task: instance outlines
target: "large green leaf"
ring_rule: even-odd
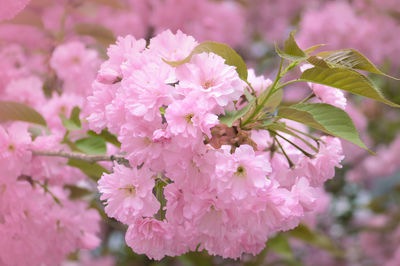
[[[248,76],[247,67],[244,61],[239,54],[235,53],[237,52],[229,46],[225,44],[211,41],[208,41],[201,43],[194,48],[190,55],[182,60],[178,61],[169,61],[163,60],[168,64],[174,67],[190,62],[193,55],[199,54],[204,52],[217,54],[218,55],[225,59],[225,63],[232,66],[236,67],[236,71],[241,79],[246,81]]]
[[[72,167],[78,168],[79,169],[85,174],[95,181],[99,180],[103,173],[108,173],[107,169],[106,169],[102,166],[99,164],[95,163],[91,163],[80,160],[73,159],[69,159],[68,163],[67,164]]]
[[[364,149],[368,149],[361,139],[351,119],[346,112],[334,106],[323,103],[302,103],[300,104],[294,105],[287,107],[281,107],[278,112],[279,117],[299,122],[334,136],[342,138],[351,142]]]
[[[81,24],[76,24],[74,28],[76,33],[80,35],[84,35],[89,36],[95,39],[100,43],[101,43],[106,46],[111,45],[109,44],[115,43],[116,39],[116,38],[113,32],[109,29],[105,27],[98,24],[95,24],[83,23]]]
[[[105,154],[106,152],[106,143],[104,139],[100,137],[96,136],[91,136],[89,137],[83,138],[76,141],[75,144],[78,149],[90,155],[98,155]]]
[[[334,66],[360,70],[378,74],[382,75],[396,79],[396,78],[390,76],[386,74],[381,71],[366,57],[358,51],[353,49],[342,49],[344,50],[331,51],[327,51],[318,53],[317,56],[322,57],[325,61]]]
[[[32,108],[24,104],[16,102],[6,101],[0,101],[0,122],[13,121],[21,121],[33,123],[41,125],[46,126],[46,122],[42,115],[38,112]]]
[[[299,226],[292,230],[288,231],[288,235],[292,237],[296,238],[304,242],[319,248],[326,250],[330,252],[335,256],[340,258],[344,256],[344,251],[338,248],[332,241],[332,240],[323,234],[319,232],[311,231],[306,225],[302,224],[299,225]]]
[[[287,40],[285,40],[283,51],[279,48],[277,44],[275,42],[275,47],[276,51],[280,57],[293,61],[301,61],[307,59],[307,55],[297,44],[294,37],[295,31],[292,31],[289,36]]]
[[[328,68],[315,66],[315,67],[306,70],[301,74],[300,80],[315,83],[321,84],[340,89],[369,98],[376,100],[394,107],[400,107],[400,106],[386,99],[378,88],[366,77],[356,71],[350,69],[340,68]]]

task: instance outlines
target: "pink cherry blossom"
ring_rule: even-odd
[[[152,193],[152,190],[154,186],[154,180],[151,172],[145,169],[140,170],[127,168],[121,165],[118,165],[113,168],[114,172],[111,174],[105,174],[99,181],[99,190],[102,194],[101,200],[106,200],[107,205],[105,209],[108,215],[117,219],[124,223],[130,223],[136,216],[151,216],[157,212],[160,207],[159,203]]]

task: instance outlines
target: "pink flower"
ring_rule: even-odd
[[[154,180],[150,171],[146,169],[137,170],[136,168],[130,169],[121,165],[117,165],[113,168],[114,172],[111,174],[104,174],[98,183],[99,190],[102,194],[101,199],[106,201],[107,206],[105,208],[106,213],[111,217],[113,217],[124,223],[129,223],[138,217],[145,216],[151,216],[157,212],[160,207],[160,204],[152,193],[154,185]]]
[[[265,188],[270,183],[266,176],[271,172],[271,167],[266,155],[256,155],[252,147],[248,145],[242,145],[237,148],[233,154],[230,154],[231,146],[224,146],[220,148],[224,151],[217,155],[216,174],[215,178],[218,180],[217,185],[217,190],[221,192],[228,190],[233,197],[237,199],[242,199],[249,194],[252,195],[256,194],[257,189]]]
[[[27,124],[17,122],[12,124],[8,127],[4,127],[0,125],[0,166],[3,172],[7,178],[11,178],[16,180],[31,159],[31,153],[29,150],[31,142],[31,137],[27,130],[28,128]]]
[[[335,174],[335,167],[341,168],[340,162],[344,159],[340,140],[337,138],[325,136],[320,138],[323,142],[320,146],[319,151],[314,159],[309,160],[307,164],[308,168],[308,172],[307,176],[310,180],[310,184],[314,186],[318,186],[327,180],[333,178]]]
[[[197,96],[201,96],[206,98],[211,106],[215,106],[214,111],[220,113],[224,110],[220,107],[226,107],[233,101],[238,99],[244,93],[245,84],[239,77],[233,66],[229,66],[225,64],[225,60],[221,57],[212,53],[201,53],[203,54],[194,55],[189,63],[177,68],[177,79],[180,80],[179,85],[179,89],[186,95],[192,93],[196,93]]]
[[[59,46],[55,49],[50,60],[50,65],[56,72],[58,77],[64,81],[63,88],[64,91],[77,93],[82,95],[86,95],[95,76],[100,62],[96,51],[92,49],[87,49],[83,43],[77,41],[73,41]]]
[[[34,76],[30,76],[25,78],[15,79],[10,82],[7,86],[5,90],[5,95],[4,99],[7,100],[20,102],[37,108],[43,106],[45,103],[45,97],[43,93],[43,83],[38,77]]]
[[[327,103],[342,109],[343,110],[345,110],[347,101],[344,95],[343,91],[339,90],[339,89],[319,84],[313,83],[308,83],[309,87],[313,90],[314,94],[317,96],[322,103]],[[308,69],[314,67],[310,64],[306,64],[300,67],[303,72]]]
[[[177,30],[176,34],[173,34],[170,30],[166,30],[151,39],[149,46],[149,48],[152,52],[152,53],[165,60],[170,61],[178,61],[183,59],[187,57],[198,44],[194,38],[181,32],[180,30]],[[179,46],[179,49],[175,48]]]
[[[214,114],[207,112],[207,109],[203,109],[202,100],[194,97],[188,97],[181,101],[176,101],[169,105],[165,113],[165,117],[167,121],[168,125],[167,130],[175,135],[181,135],[186,138],[189,137],[195,137],[202,132],[210,137],[211,137],[210,129],[215,125],[219,124],[218,116]]]
[[[133,251],[139,254],[146,254],[149,258],[158,260],[162,259],[165,255],[174,256],[175,254],[170,250],[174,248],[174,245],[172,228],[170,228],[166,222],[159,221],[151,218],[138,218],[130,225],[127,232],[125,237],[127,244],[131,247]]]
[[[265,91],[268,87],[268,86],[272,85],[273,82],[269,79],[265,79],[264,76],[256,76],[254,69],[248,69],[248,79],[247,77],[248,82],[252,85],[253,88],[256,92],[258,96],[262,91]]]

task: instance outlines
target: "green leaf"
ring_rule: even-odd
[[[343,67],[351,69],[355,69],[365,71],[382,75],[398,80],[398,79],[390,76],[386,74],[381,71],[366,57],[358,51],[353,49],[342,49],[344,50],[331,51],[321,52],[316,55],[321,57],[327,62],[333,66],[338,67]]]
[[[263,110],[265,112],[273,113],[277,107],[278,107],[282,100],[283,96],[283,91],[280,89],[276,91],[271,95],[269,96],[268,100],[264,103]],[[264,101],[267,96],[272,88],[273,87],[270,87],[264,91],[257,97],[257,101],[260,103]]]
[[[331,68],[330,64],[329,66],[328,64],[325,60],[320,57],[314,56],[310,56],[307,60],[307,62],[315,66],[323,68]]]
[[[64,188],[69,190],[70,191],[69,196],[70,199],[78,199],[84,197],[88,195],[93,194],[93,191],[87,190],[89,189],[79,187],[74,185],[65,185]]]
[[[81,109],[77,106],[72,109],[71,114],[69,119],[64,116],[63,114],[59,114],[59,116],[62,121],[63,126],[68,130],[73,131],[82,129],[81,122],[79,117]]]
[[[318,44],[320,45],[315,45],[304,50],[304,52],[308,55],[309,55],[319,48],[324,46],[327,44]]]
[[[110,133],[107,129],[103,129],[100,133],[101,134],[98,134],[95,132],[91,130],[86,133],[90,136],[97,136],[103,138],[105,141],[110,143],[119,148],[121,147],[121,143],[118,140],[116,136],[116,135]]]
[[[221,123],[226,125],[231,128],[234,122],[242,117],[249,111],[250,107],[254,105],[255,101],[253,99],[253,101],[247,104],[246,106],[239,110],[229,111],[225,111],[225,114],[220,116],[219,117],[220,124]]]
[[[92,155],[97,155],[106,154],[106,143],[104,139],[100,137],[95,136],[91,136],[89,137],[83,138],[76,141],[75,144],[77,148],[87,154]]]
[[[72,121],[77,125],[80,127],[81,127],[81,122],[79,117],[81,110],[78,106],[75,106],[72,110],[71,112],[70,119]]]
[[[290,260],[294,259],[293,253],[289,243],[287,239],[283,234],[279,233],[274,237],[268,240],[266,245],[283,258]]]
[[[199,54],[204,52],[217,54],[218,55],[225,59],[225,64],[236,67],[236,71],[241,79],[246,81],[248,76],[247,67],[240,55],[236,53],[236,51],[226,44],[215,42],[209,41],[201,43],[194,48],[190,55],[182,60],[178,61],[169,61],[163,60],[168,64],[174,67],[176,67],[186,63],[190,62],[193,55]]]
[[[255,97],[251,94],[248,88],[245,88],[244,90],[244,94],[246,98],[246,99],[248,102],[252,101]]]
[[[34,127],[32,126],[28,128],[28,131],[31,135],[32,140],[34,140],[39,136],[43,136],[43,132],[41,128],[37,127]]]
[[[46,126],[46,122],[42,115],[34,109],[24,104],[16,102],[6,101],[0,101],[0,122],[13,121],[22,121],[41,125]]]
[[[103,173],[108,173],[107,169],[106,169],[102,166],[96,163],[91,163],[79,160],[71,159],[70,158],[67,164],[67,165],[73,167],[80,169],[82,172],[92,179],[92,180],[97,181],[99,180]]]
[[[79,35],[84,35],[89,36],[106,46],[108,46],[111,44],[115,43],[116,39],[114,34],[112,31],[105,27],[100,25],[101,24],[97,24],[81,23],[83,24],[78,24],[74,26],[75,32]]]
[[[308,126],[322,131],[328,134],[345,139],[355,144],[360,147],[369,150],[362,141],[351,119],[346,112],[341,109],[331,105],[323,103],[303,103],[285,107],[279,108],[278,115],[280,117],[299,122]]]
[[[307,55],[297,44],[294,37],[295,31],[292,31],[289,36],[287,40],[285,40],[283,52],[275,42],[275,47],[276,51],[280,57],[293,61],[301,61],[307,59]]]
[[[331,240],[331,239],[319,232],[314,232],[309,229],[306,225],[302,224],[300,224],[300,225],[292,230],[288,231],[289,236],[302,240],[304,242],[314,246],[328,251],[334,255],[334,256],[339,257],[339,258],[344,257],[344,251],[338,248]]]
[[[386,99],[378,88],[365,76],[361,74],[356,71],[350,69],[340,68],[326,68],[315,66],[315,67],[305,70],[300,77],[300,81],[309,81],[309,82],[321,84],[340,89],[369,98],[373,99],[394,107],[400,107],[400,106]]]

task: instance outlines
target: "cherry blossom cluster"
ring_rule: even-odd
[[[232,258],[240,257],[244,253],[256,254],[262,250],[268,237],[277,232],[294,228],[305,214],[313,211],[316,207],[320,188],[324,181],[334,176],[334,169],[343,158],[339,139],[323,136],[318,154],[309,158],[288,143],[281,144],[296,166],[290,167],[286,157],[275,149],[274,138],[265,130],[244,131],[237,125],[230,127],[220,124],[218,117],[234,107],[236,102],[242,97],[247,85],[238,75],[234,67],[227,65],[222,57],[212,53],[202,53],[193,55],[188,63],[173,67],[168,62],[181,60],[187,57],[197,44],[195,40],[179,31],[175,34],[166,30],[150,40],[149,45],[131,36],[121,37],[108,50],[109,59],[103,63],[93,87],[93,95],[89,97],[89,126],[97,132],[106,127],[119,138],[131,168],[117,164],[111,174],[104,174],[98,183],[107,215],[129,225],[125,241],[136,253],[144,253],[151,258],[160,259],[166,255],[173,256],[192,250],[206,249],[209,253]],[[259,92],[272,82],[256,75],[251,70],[250,81]],[[161,187],[162,197],[155,193]],[[285,136],[295,142],[295,137]]]
[[[72,185],[85,178],[77,169],[65,166],[67,159],[33,156],[31,150],[60,149],[59,139],[53,135],[49,136],[38,136],[33,142],[26,123],[15,122],[8,125],[0,125],[0,166],[2,170],[0,176],[0,249],[0,265],[54,265],[63,261],[68,254],[75,251],[79,248],[86,249],[93,249],[101,242],[97,235],[100,230],[99,223],[100,217],[97,211],[93,209],[89,210],[87,202],[82,200],[72,200],[68,198],[69,194],[68,190],[63,189],[63,185]]]

